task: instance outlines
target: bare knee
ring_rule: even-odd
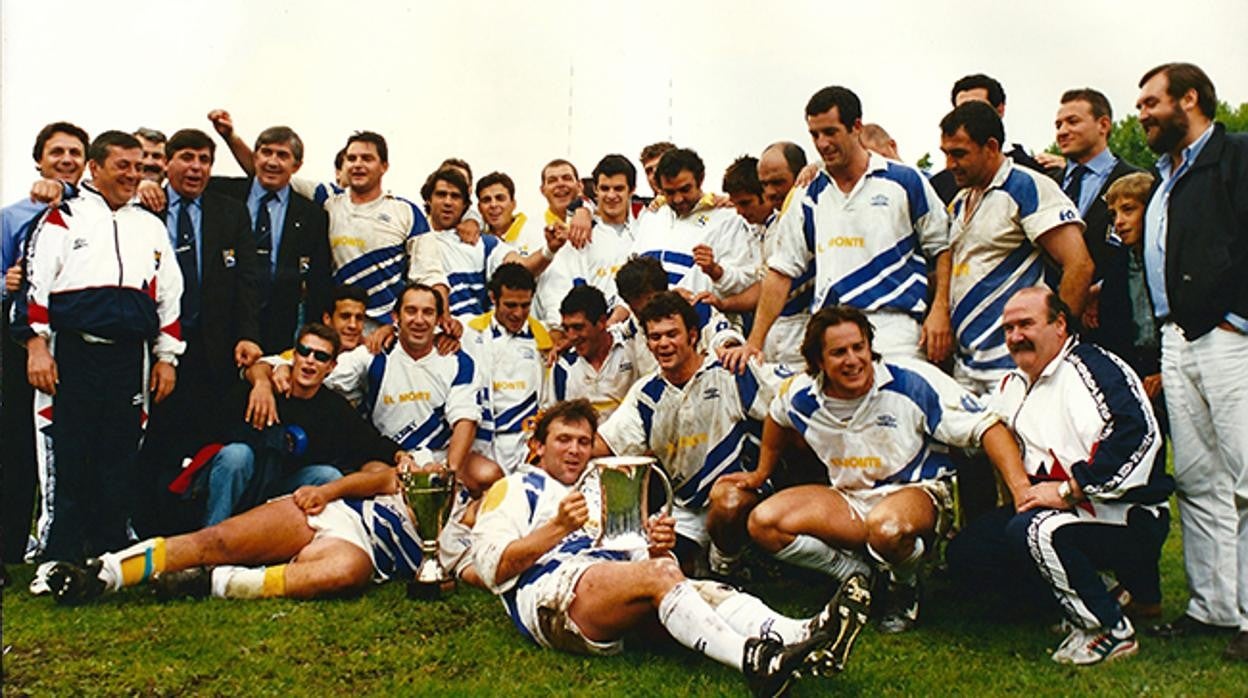
[[[717,482],[712,488],[710,495],[710,515],[725,521],[743,521],[759,500],[756,494],[742,489],[731,483]]]
[[[770,500],[764,502],[753,509],[750,514],[747,521],[747,528],[750,538],[761,548],[773,554],[792,542],[793,536],[780,529],[784,511]]]
[[[877,552],[887,557],[904,556],[909,554],[914,537],[920,533],[917,526],[906,517],[894,511],[883,511],[878,507],[868,513],[866,520],[867,538],[868,545]]]
[[[678,562],[674,558],[668,557],[647,559],[638,563],[642,566],[642,578],[646,585],[646,589],[656,605],[672,588],[686,580]]]
[[[460,479],[473,498],[479,497],[504,475],[500,466],[492,460],[474,453],[468,457],[460,470]]]

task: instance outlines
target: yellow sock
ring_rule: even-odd
[[[267,567],[218,566],[213,572],[213,595],[221,598],[242,599],[252,599],[285,596],[285,580],[286,564]]]
[[[154,574],[163,572],[165,568],[166,541],[162,536],[140,543],[121,553],[120,565],[122,586],[132,586],[148,579]]]
[[[285,596],[285,581],[286,563],[280,565],[272,566],[265,568],[264,577],[261,598],[280,597]]]

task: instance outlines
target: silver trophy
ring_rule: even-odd
[[[422,557],[414,579],[408,583],[407,598],[432,599],[439,598],[443,590],[453,587],[454,582],[439,561],[439,537],[448,519],[452,504],[455,484],[454,473],[443,465],[431,470],[401,472],[399,476],[405,499],[414,516]]]
[[[658,473],[666,498],[662,514],[670,517],[673,501],[673,490],[669,479],[654,457],[614,456],[599,458],[591,461],[581,479],[583,483],[588,476],[595,476],[599,481],[601,508],[601,528],[595,543],[597,547],[612,550],[634,550],[647,548],[649,543],[644,526],[649,499],[650,472]]]

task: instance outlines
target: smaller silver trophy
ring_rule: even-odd
[[[408,582],[407,597],[413,599],[435,599],[440,597],[443,591],[453,588],[454,582],[439,561],[439,537],[449,517],[455,485],[454,473],[441,464],[437,468],[399,473],[405,499],[414,516],[422,556],[422,560],[412,581]]]
[[[668,476],[652,457],[615,456],[599,458],[591,461],[582,477],[582,484],[588,475],[598,477],[601,505],[601,528],[595,544],[603,549],[628,551],[647,548],[649,544],[644,525],[649,501],[650,473],[655,472],[662,484],[666,498],[663,510],[664,516],[670,516],[673,502],[673,491]]]

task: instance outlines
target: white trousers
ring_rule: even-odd
[[[1170,420],[1186,570],[1190,595],[1187,613],[1200,622],[1248,630],[1248,335],[1217,328],[1195,340],[1189,342],[1175,324],[1167,323],[1162,330],[1162,372],[1164,393]]]

